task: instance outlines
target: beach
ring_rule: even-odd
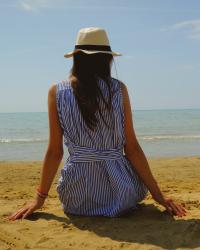
[[[149,193],[145,200],[141,202],[141,208],[126,216],[120,218],[88,217],[65,215],[63,211],[56,191],[56,187],[64,161],[61,162],[56,176],[50,190],[49,195],[43,207],[35,212],[24,220],[7,221],[6,217],[27,203],[33,200],[36,194],[35,189],[39,182],[42,165],[42,161],[0,161],[0,184],[1,182],[0,197],[1,207],[0,212],[1,216],[0,229],[0,250],[23,249],[56,249],[60,250],[65,249],[111,250],[124,249],[200,249],[200,204],[199,200],[200,194],[200,156],[184,156],[182,157],[173,157],[147,158],[153,173],[160,187],[164,194],[185,205],[187,212],[186,217],[172,217],[166,212],[165,208],[154,201]]]

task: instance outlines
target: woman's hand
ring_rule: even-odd
[[[181,217],[186,215],[186,209],[180,204],[175,203],[171,198],[165,198],[165,203],[161,205],[165,206],[165,207],[169,213],[173,216],[173,215],[177,215],[177,216]]]
[[[181,217],[186,215],[186,209],[181,205],[174,202],[173,199],[169,198],[162,197],[162,199],[155,199],[154,197],[155,201],[156,201],[160,204],[164,206],[171,215],[174,216],[174,215],[177,216]]]
[[[27,216],[31,214],[36,210],[42,207],[44,203],[45,199],[38,197],[33,201],[31,202],[26,205],[9,216],[6,218],[10,220],[14,220],[18,219],[22,217],[22,219],[26,218]]]

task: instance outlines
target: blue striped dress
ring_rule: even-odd
[[[99,120],[95,133],[87,127],[82,117],[77,104],[70,81],[67,79],[57,82],[56,100],[58,114],[63,134],[64,143],[68,150],[69,154],[60,173],[61,174],[56,188],[64,213],[68,214],[88,216],[97,216],[118,217],[138,208],[138,202],[142,201],[147,195],[148,189],[137,174],[124,153],[125,136],[124,131],[124,118],[121,82],[114,78],[111,78],[113,94],[112,102],[113,110],[111,116],[100,101],[100,105],[105,119],[109,125],[109,129],[102,120],[101,116],[97,113]],[[98,83],[105,97],[107,99],[109,94],[107,85],[100,77]]]

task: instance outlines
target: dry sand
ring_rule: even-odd
[[[153,173],[157,180],[163,192],[168,196],[173,198],[180,203],[184,202],[188,212],[187,216],[181,218],[177,217],[171,217],[162,206],[152,200],[150,193],[145,200],[141,204],[141,209],[136,211],[125,217],[117,218],[66,216],[63,212],[55,189],[60,174],[60,170],[64,163],[62,162],[55,178],[47,199],[43,207],[35,212],[24,220],[6,221],[6,216],[14,212],[35,197],[35,189],[39,181],[41,170],[42,162],[35,161],[31,162],[0,162],[0,213],[1,217],[0,226],[0,250],[11,249],[33,249],[37,250],[42,249],[73,249],[80,250],[85,249],[89,250],[146,249],[200,249],[200,172],[200,157],[194,157],[170,158],[147,158]]]

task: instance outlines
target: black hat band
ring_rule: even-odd
[[[110,51],[111,53],[111,47],[106,45],[75,45],[75,49],[91,50],[92,51]]]

